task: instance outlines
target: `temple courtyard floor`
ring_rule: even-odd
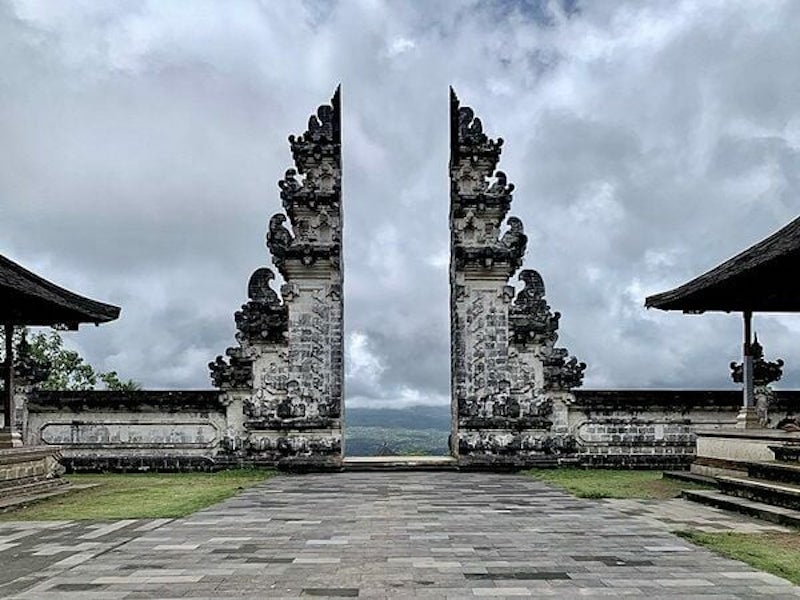
[[[777,577],[701,549],[669,532],[684,529],[754,531],[789,531],[785,528],[681,501],[581,500],[540,481],[520,475],[446,472],[349,472],[275,477],[224,502],[181,519],[122,520],[109,522],[65,521],[0,523],[0,597],[27,599],[262,598],[415,598],[438,599],[529,597],[583,598],[587,597],[682,598],[790,598],[800,596],[800,589]]]

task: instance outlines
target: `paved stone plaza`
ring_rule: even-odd
[[[714,530],[768,531],[786,529],[680,501],[656,502],[579,500],[540,482],[518,475],[445,472],[372,472],[277,477],[216,506],[179,520],[130,520],[107,523],[61,522],[0,524],[0,596],[25,599],[246,598],[356,597],[361,598],[582,597],[713,598],[787,598],[800,596],[800,590],[785,581],[695,547],[667,532],[691,526]]]

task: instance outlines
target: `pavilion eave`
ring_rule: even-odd
[[[800,217],[774,234],[707,272],[672,290],[647,297],[645,307],[666,310],[679,310],[691,313],[711,311],[734,312],[800,312],[800,288],[792,276],[800,270]]]
[[[118,319],[120,312],[119,307],[90,299],[71,292],[25,269],[7,258],[0,256],[0,307],[0,323],[18,326],[30,325],[37,326],[66,325],[71,328],[76,328],[81,323],[103,323]]]

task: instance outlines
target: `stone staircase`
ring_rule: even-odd
[[[74,490],[64,478],[31,478],[27,480],[15,480],[11,482],[4,481],[0,482],[0,512],[23,505],[30,504],[48,498],[66,493]]]
[[[664,474],[667,476],[714,484],[717,490],[684,490],[682,494],[684,498],[727,510],[731,510],[784,525],[800,527],[800,460],[795,450],[799,446],[791,445],[776,447],[775,456],[792,459],[785,460],[742,462],[728,465],[720,474],[709,476],[706,468],[702,474],[686,473],[681,477],[678,473]]]
[[[71,491],[76,488],[69,485],[67,481],[58,477],[63,470],[58,462],[61,457],[59,448],[43,446],[24,446],[22,447],[0,449],[0,512]]]

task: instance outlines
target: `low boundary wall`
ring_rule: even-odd
[[[216,391],[141,391],[123,392],[101,391],[80,391],[76,392],[35,392],[28,398],[25,438],[25,445],[59,446],[62,450],[62,461],[68,471],[141,470],[209,470],[218,466],[216,461],[227,427],[226,409],[220,401],[220,393]]]
[[[126,392],[97,391],[69,392],[30,392],[25,405],[25,444],[33,446],[59,446],[65,467],[70,471],[134,470],[213,470],[237,463],[234,443],[242,426],[241,407],[226,401],[227,396],[215,390],[183,391],[142,391]],[[734,427],[741,402],[741,391],[734,390],[577,390],[563,409],[566,418],[560,422],[574,439],[574,452],[557,454],[548,465],[577,465],[602,468],[607,467],[658,469],[687,468],[695,457],[696,431]],[[800,390],[776,391],[769,412],[771,426],[785,416],[800,414]]]

